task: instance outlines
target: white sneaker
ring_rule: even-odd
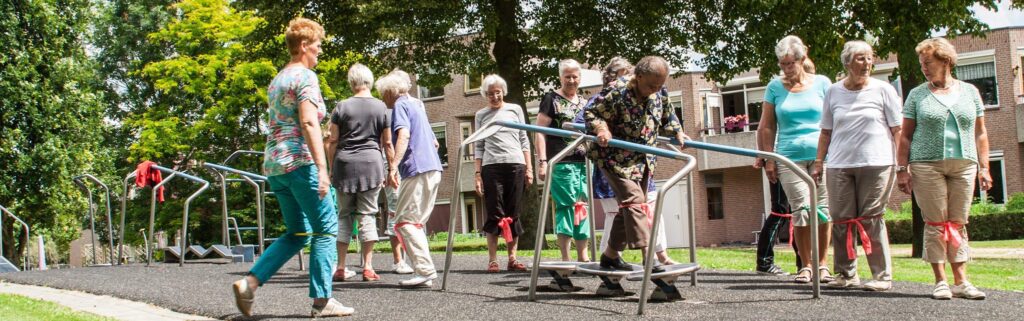
[[[331,298],[325,306],[320,308],[313,307],[311,310],[311,317],[315,318],[320,317],[348,316],[354,314],[354,308],[344,306],[343,304],[332,298]]]
[[[952,288],[952,293],[954,297],[961,298],[976,300],[982,300],[986,298],[986,294],[975,287],[969,282],[965,282],[960,285],[954,285]]]
[[[863,284],[863,288],[868,291],[873,291],[878,292],[887,291],[892,288],[892,281],[878,280],[873,280]]]
[[[399,274],[410,274],[414,272],[412,268],[403,261],[400,262],[395,264],[393,264],[392,269],[394,273]]]
[[[859,276],[854,275],[853,277],[846,277],[841,274],[837,274],[832,281],[827,283],[826,286],[833,288],[856,288],[860,286],[860,281]]]
[[[952,298],[952,294],[949,286],[946,281],[942,281],[937,283],[935,289],[933,290],[932,297],[933,299],[942,300],[948,300]]]
[[[410,279],[400,281],[400,286],[414,287],[419,286],[428,287],[432,287],[432,280],[437,279],[437,274],[433,272],[433,274],[426,276],[417,275]]]

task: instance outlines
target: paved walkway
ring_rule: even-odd
[[[440,278],[435,282],[434,289],[413,290],[400,288],[397,283],[408,276],[393,274],[382,269],[378,271],[382,277],[381,282],[339,282],[334,284],[334,297],[357,310],[351,320],[403,320],[420,319],[475,320],[569,319],[584,320],[659,319],[684,320],[754,320],[777,319],[856,320],[922,320],[945,319],[974,320],[1019,320],[1024,313],[1024,293],[986,289],[989,299],[977,301],[959,299],[940,301],[930,299],[931,285],[896,281],[893,291],[879,293],[851,290],[823,289],[820,300],[811,299],[810,286],[792,283],[791,278],[760,275],[752,272],[707,270],[698,273],[699,286],[689,287],[686,279],[680,287],[684,301],[648,304],[646,316],[636,317],[638,297],[606,298],[594,296],[599,279],[585,276],[574,277],[574,282],[586,290],[571,294],[547,292],[538,293],[538,302],[527,302],[528,273],[484,273],[488,258],[477,255],[455,255],[448,292],[439,292]],[[230,285],[250,268],[252,264],[227,264],[193,263],[180,267],[176,264],[163,264],[34,271],[0,274],[0,280],[101,294],[153,304],[180,312],[220,319],[241,320],[309,320],[308,273],[297,269],[294,259],[256,293],[255,317],[243,318],[234,307]],[[390,267],[390,255],[375,255],[375,267]],[[627,291],[640,291],[638,282],[624,282]],[[444,259],[443,255],[434,255],[435,263],[441,268]],[[349,255],[349,262],[358,262],[356,255]],[[542,275],[541,284],[545,284],[551,279]]]
[[[95,295],[83,292],[66,290],[37,286],[0,282],[0,293],[11,294],[52,302],[69,308],[73,310],[91,313],[97,315],[122,320],[178,321],[187,320],[217,320],[206,317],[179,313],[153,305],[126,300],[104,295]]]

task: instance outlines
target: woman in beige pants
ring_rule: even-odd
[[[949,299],[955,296],[970,299],[985,299],[985,293],[978,290],[967,280],[966,263],[970,259],[966,226],[975,184],[979,181],[981,189],[988,190],[993,185],[989,172],[988,151],[989,147],[983,114],[983,104],[978,91],[973,85],[953,78],[950,72],[956,65],[957,54],[954,47],[945,39],[934,38],[922,41],[916,48],[923,72],[928,81],[910,91],[905,103],[902,136],[899,144],[897,178],[900,189],[906,193],[914,193],[926,223],[923,259],[931,264],[936,282],[932,295],[934,299]],[[948,260],[952,268],[955,285],[951,288],[946,281],[945,264]]]

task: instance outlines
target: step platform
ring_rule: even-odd
[[[575,286],[571,281],[570,276],[576,273],[577,266],[587,263],[581,262],[557,261],[552,261],[548,262],[541,262],[539,265],[539,270],[546,271],[554,279],[548,284],[547,289],[560,292],[577,292],[583,290],[583,287]]]
[[[190,245],[186,249],[185,255],[187,259],[199,259],[222,258],[230,259],[232,263],[244,262],[244,254],[235,254],[232,249],[222,245],[213,245],[208,249],[198,245]],[[164,263],[177,263],[181,259],[182,254],[179,246],[173,246],[160,249],[164,252]]]
[[[20,269],[9,261],[4,257],[0,256],[0,273],[14,272],[18,272],[21,270]]]
[[[632,267],[632,271],[626,271],[604,268],[599,265],[601,264],[596,262],[579,265],[575,272],[597,276],[603,281],[596,291],[596,294],[600,296],[630,296],[635,293],[625,291],[621,284],[621,280],[638,271],[642,272],[643,266],[632,264],[628,264]]]
[[[700,266],[696,263],[680,263],[678,264],[661,266],[663,272],[651,273],[651,281],[657,286],[651,294],[650,299],[656,301],[674,301],[683,299],[679,290],[675,285],[675,281],[682,275],[693,273],[699,270]],[[627,281],[643,281],[643,273],[642,267],[641,270],[633,273],[626,277]]]

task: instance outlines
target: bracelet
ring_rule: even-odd
[[[538,161],[541,163],[546,163],[549,161],[546,159],[542,159]]]

